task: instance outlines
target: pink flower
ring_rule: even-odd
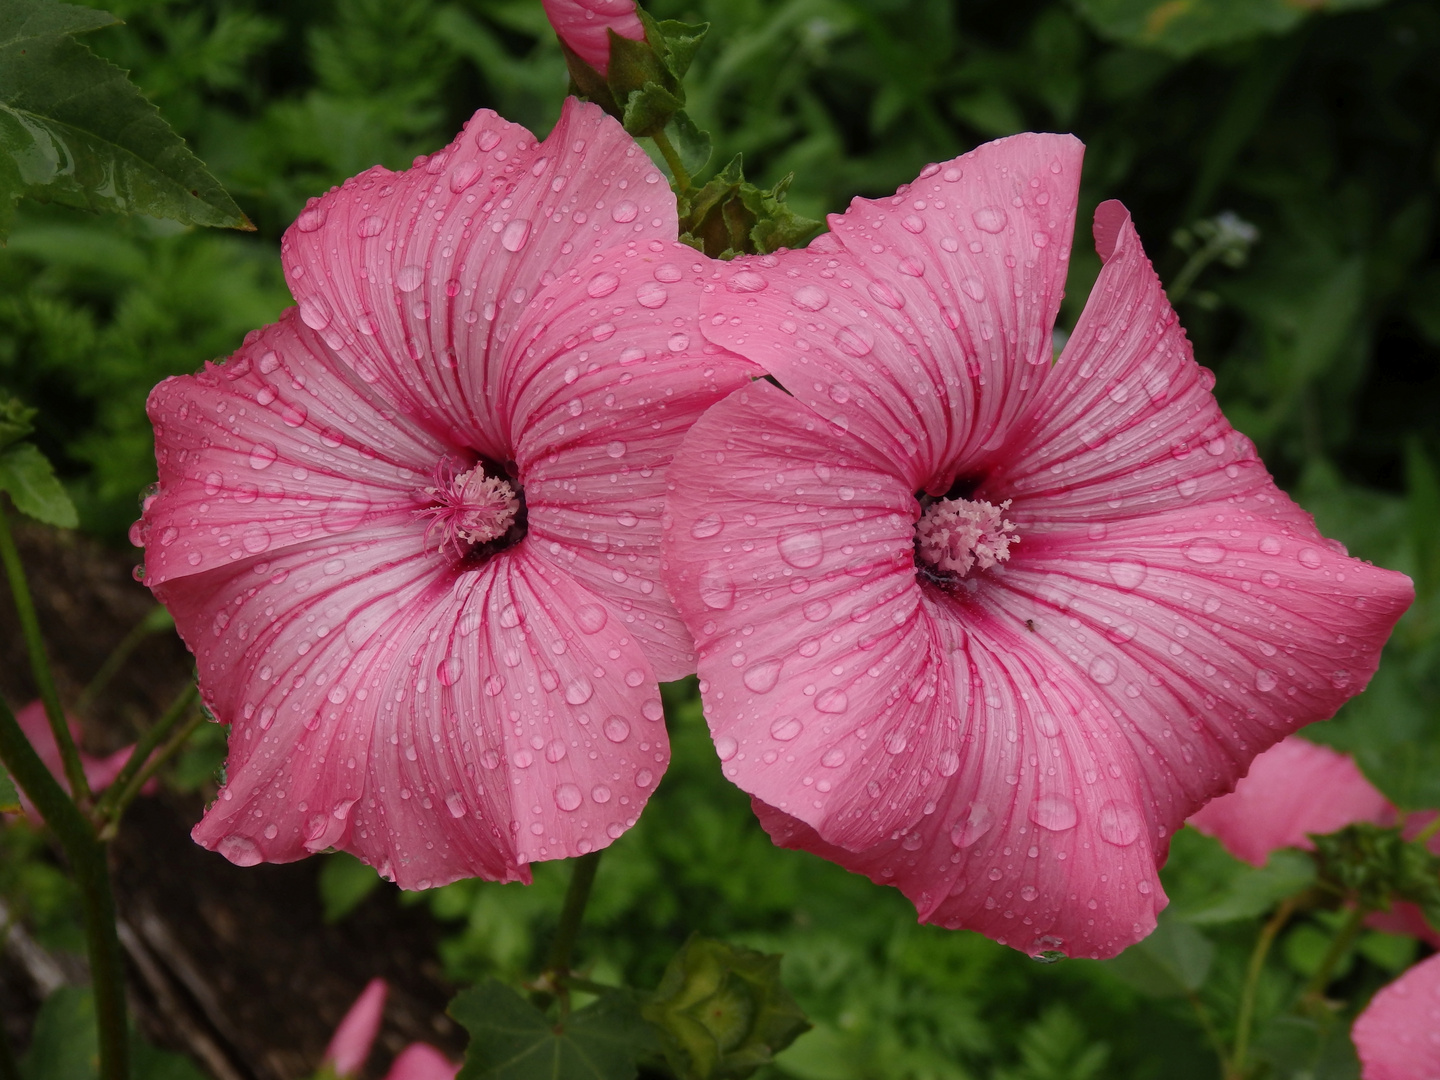
[[[1378,992],[1352,1026],[1352,1037],[1362,1064],[1362,1080],[1430,1080],[1440,1076],[1440,953],[1418,964]]]
[[[572,51],[602,75],[608,74],[610,55],[609,31],[633,41],[642,41],[645,37],[644,28],[637,14],[635,0],[542,0],[546,14],[560,40]]]
[[[1234,857],[1262,867],[1272,851],[1286,846],[1313,850],[1308,834],[1328,834],[1360,821],[1384,824],[1394,820],[1395,810],[1361,773],[1352,758],[1292,735],[1256,757],[1232,793],[1211,801],[1188,819],[1201,833],[1217,838]]]
[[[311,203],[284,237],[282,261],[298,307],[252,335],[227,363],[160,384],[150,396],[160,480],[136,533],[146,548],[145,577],[196,656],[206,706],[231,728],[227,782],[193,835],[234,862],[289,861],[332,847],[350,851],[409,889],[469,876],[529,880],[529,861],[570,856],[606,846],[634,822],[669,760],[657,683],[693,671],[692,644],[657,579],[664,471],[682,435],[699,412],[750,377],[752,366],[703,342],[694,298],[704,259],[676,242],[675,198],[646,156],[600,108],[571,101],[544,143],[490,112],[477,113],[453,145],[397,175],[377,167]]]
[[[41,701],[34,701],[19,709],[15,715],[18,725],[44,764],[68,793],[69,789],[60,752]],[[98,792],[109,786],[128,761],[134,746],[127,746],[103,758],[97,758],[80,750],[79,756],[88,784],[93,792]],[[21,806],[27,816],[38,822],[44,820],[23,792],[19,792]],[[81,732],[77,721],[67,716],[67,722],[72,738],[78,742]]]
[[[1149,932],[1165,901],[1157,876],[1172,832],[1209,797],[1232,786],[1253,756],[1306,721],[1329,715],[1369,680],[1387,633],[1414,594],[1408,579],[1344,556],[1271,481],[1249,443],[1222,416],[1122,206],[1102,204],[1094,228],[1104,267],[1079,324],[1052,366],[1052,331],[1070,248],[1082,146],[1067,135],[1021,135],[925,170],[915,184],[882,201],[857,200],[809,249],[729,264],[705,314],[707,337],[766,366],[789,393],[757,381],[710,410],[689,433],[670,473],[665,579],[696,639],[706,712],[725,774],[753,795],[762,822],[779,844],[810,850],[905,891],[925,921],[976,929],[1025,951],[1108,957]]]
[[[330,1065],[335,1073],[342,1078],[358,1076],[381,1026],[388,989],[386,982],[378,976],[369,982],[338,1025],[321,1062]]]
[[[384,979],[374,978],[365,988],[337,1027],[322,1061],[322,1073],[326,1065],[341,1080],[357,1077],[362,1069],[381,1026],[388,989]],[[451,1062],[432,1046],[421,1043],[414,1043],[405,1048],[394,1060],[384,1080],[454,1080],[460,1064]]]

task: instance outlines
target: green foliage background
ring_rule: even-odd
[[[1224,209],[1257,226],[1259,237],[1245,266],[1210,265],[1178,305],[1201,362],[1216,369],[1220,401],[1282,482],[1352,553],[1412,574],[1419,591],[1369,692],[1310,734],[1355,754],[1371,778],[1402,807],[1440,806],[1440,174],[1440,8],[1430,0],[1192,0],[649,0],[654,15],[713,24],[688,81],[688,112],[716,138],[712,166],[743,150],[749,177],[767,187],[793,170],[790,204],[810,217],[840,211],[853,195],[879,195],[987,139],[1026,129],[1075,131],[1087,144],[1081,230],[1099,200],[1123,198],[1164,278],[1173,283],[1187,259],[1183,231]],[[143,400],[154,382],[225,354],[290,303],[279,272],[278,238],[309,197],[378,161],[395,169],[447,142],[474,108],[490,107],[542,134],[559,114],[566,69],[536,0],[108,0],[125,24],[86,35],[85,42],[131,74],[259,228],[248,236],[22,203],[0,263],[0,384],[40,409],[37,438],[76,498],[84,528],[119,544],[154,471]],[[975,936],[917,927],[903,899],[813,858],[772,849],[739,793],[721,781],[691,686],[671,693],[675,762],[654,806],[603,862],[583,954],[596,976],[652,985],[690,929],[787,954],[786,979],[818,1026],[781,1057],[784,1075],[806,1080],[1215,1076],[1216,1065],[1194,1005],[1219,1018],[1231,1014],[1255,926],[1287,868],[1250,872],[1203,838],[1182,832],[1165,881],[1176,902],[1156,937],[1114,963],[1042,966]],[[539,866],[532,889],[467,882],[416,898],[455,923],[443,960],[464,978],[532,972],[564,891],[565,868]],[[1289,930],[1261,987],[1260,1056],[1275,1077],[1357,1075],[1347,1039],[1281,1015],[1287,997],[1331,941],[1334,922],[1311,916]],[[1413,941],[1362,937],[1344,985],[1356,1004],[1416,955]],[[336,917],[370,886],[369,872],[338,855],[326,869],[327,899]],[[1085,237],[1079,237],[1061,324],[1073,324],[1099,266]],[[64,888],[40,882],[44,919]]]

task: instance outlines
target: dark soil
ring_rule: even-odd
[[[465,1036],[443,1013],[451,993],[434,955],[441,928],[422,906],[400,907],[395,889],[379,888],[337,926],[324,923],[317,887],[318,861],[240,868],[194,844],[187,835],[203,810],[203,798],[164,792],[133,804],[112,848],[112,867],[135,1020],[150,1042],[188,1054],[217,1080],[284,1080],[306,1076],[315,1068],[335,1026],[369,979],[382,975],[391,986],[385,1022],[367,1073],[379,1077],[395,1053],[412,1041],[428,1041],[458,1060]],[[73,701],[116,644],[154,606],[148,591],[131,578],[134,559],[72,534],[19,524],[15,527],[63,701]],[[152,637],[133,657],[83,722],[85,749],[101,754],[127,744],[178,694],[191,674],[190,657],[178,637]],[[0,952],[0,1014],[17,1053],[23,1051],[39,1000],[34,982],[9,951]],[[35,692],[7,587],[0,583],[0,693],[13,708],[34,699]]]

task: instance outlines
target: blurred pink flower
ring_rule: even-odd
[[[704,343],[694,298],[705,260],[678,242],[674,195],[646,156],[600,108],[570,100],[546,141],[484,110],[452,145],[399,174],[376,167],[309,204],[283,238],[283,265],[298,307],[252,335],[228,362],[161,383],[150,397],[160,481],[134,534],[146,546],[144,575],[196,656],[204,702],[230,730],[226,783],[193,836],[238,864],[290,861],[332,847],[350,851],[408,889],[470,877],[529,880],[528,863],[604,848],[635,821],[669,760],[657,682],[693,671],[692,643],[657,580],[664,472],[681,437],[702,410],[748,379],[753,366]]]
[[[612,30],[620,36],[635,41],[645,40],[644,28],[637,14],[635,0],[542,0],[545,12],[557,35],[573,52],[602,75],[608,74],[611,47],[608,32]]]
[[[1365,778],[1351,758],[1297,736],[1290,736],[1256,757],[1232,793],[1216,798],[1191,816],[1188,823],[1206,835],[1215,837],[1234,857],[1262,867],[1272,851],[1285,846],[1313,850],[1308,834],[1329,834],[1356,822],[1388,823],[1395,819],[1394,807]]]
[[[67,792],[70,788],[65,777],[63,761],[42,702],[34,701],[19,709],[15,714],[18,725],[44,764]],[[97,758],[82,751],[78,753],[91,792],[98,792],[109,786],[127,762],[133,750],[133,744],[102,758]],[[19,792],[21,806],[27,816],[38,822],[44,820],[24,793]],[[78,742],[81,734],[78,722],[67,716],[67,722],[72,738]]]
[[[326,1065],[341,1080],[359,1076],[381,1026],[388,989],[384,979],[374,978],[365,988],[338,1025],[322,1061],[322,1072]],[[405,1048],[394,1060],[384,1080],[454,1080],[460,1066],[450,1061],[432,1046],[422,1043],[414,1043]]]
[[[706,337],[767,367],[788,392],[757,381],[711,409],[689,433],[670,472],[665,579],[696,639],[705,708],[725,774],[753,795],[762,822],[779,844],[813,851],[906,892],[925,921],[976,929],[1025,951],[1108,957],[1149,932],[1165,899],[1157,875],[1173,831],[1209,797],[1232,786],[1252,757],[1305,722],[1327,716],[1369,681],[1388,631],[1414,595],[1407,578],[1346,557],[1271,481],[1250,443],[1224,420],[1122,205],[1102,203],[1094,225],[1103,271],[1057,364],[1051,338],[1069,255],[1083,148],[1070,136],[1022,134],[928,169],[889,200],[856,200],[809,249],[729,263],[705,312]]]
[[[1440,1076],[1440,953],[1416,965],[1379,991],[1353,1024],[1352,1037],[1362,1065],[1362,1080],[1430,1080]]]

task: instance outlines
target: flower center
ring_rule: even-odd
[[[924,510],[915,530],[916,559],[922,571],[932,578],[949,581],[963,578],[974,567],[986,569],[1009,558],[1011,545],[1019,541],[1014,524],[1001,516],[1012,505],[1009,499],[997,506],[986,501],[960,498],[943,498],[930,503]]]
[[[461,557],[470,554],[476,547],[504,540],[517,527],[517,516],[523,518],[523,501],[509,482],[494,475],[487,475],[485,468],[479,464],[458,472],[453,463],[447,460],[437,466],[433,484],[420,490],[419,496],[432,504],[415,512],[417,516],[431,519],[426,531],[427,544],[435,533],[439,533],[439,551],[450,545]]]

